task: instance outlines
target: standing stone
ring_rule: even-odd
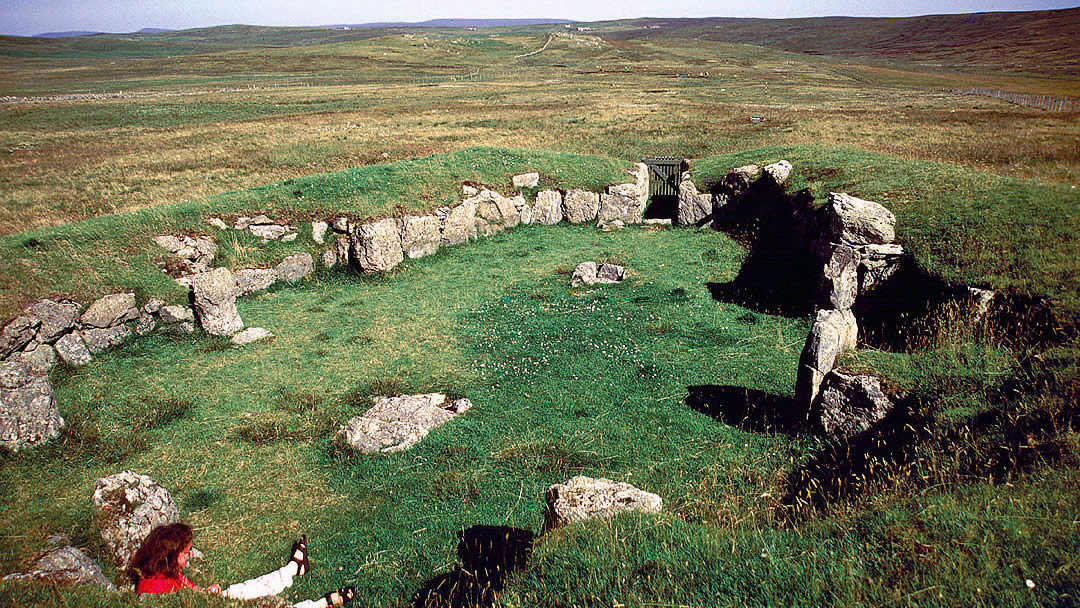
[[[383,272],[391,269],[404,260],[400,235],[396,220],[388,218],[374,223],[361,225],[354,234],[351,242],[350,255],[352,264],[365,273]]]
[[[520,222],[520,216],[511,199],[504,197],[498,193],[484,188],[475,199],[476,205],[477,228],[480,235],[486,235],[517,226]]]
[[[331,225],[332,229],[339,234],[343,234],[349,232],[349,219],[345,216],[338,216],[333,219]]]
[[[804,412],[808,412],[817,396],[820,385],[826,374],[832,371],[843,352],[856,349],[858,330],[856,319],[850,309],[840,310],[828,309],[819,311],[808,335],[800,357],[795,389],[796,401]]]
[[[76,332],[71,332],[60,338],[55,344],[55,348],[58,355],[65,363],[74,367],[79,367],[88,364],[92,357],[80,333]]]
[[[93,501],[99,508],[103,525],[101,535],[112,554],[115,564],[122,569],[127,567],[132,557],[148,534],[158,526],[180,522],[179,511],[169,492],[149,477],[129,471],[125,471],[97,480]]]
[[[26,309],[27,315],[41,321],[35,338],[40,342],[49,343],[55,342],[64,333],[73,328],[79,319],[78,304],[70,301],[56,302],[45,298]]]
[[[289,255],[274,268],[274,272],[277,279],[286,282],[293,283],[300,281],[314,270],[314,259],[309,253],[305,252]]]
[[[57,359],[56,351],[52,346],[46,343],[31,343],[35,348],[26,347],[18,356],[24,361],[30,364],[32,373],[40,375],[45,374],[55,366]]]
[[[574,223],[581,223],[592,222],[597,218],[600,202],[600,196],[598,193],[577,189],[571,189],[563,199],[564,215],[569,222]]]
[[[544,225],[553,225],[558,223],[563,219],[562,204],[562,196],[560,192],[556,190],[543,190],[537,194],[534,210],[534,222]]]
[[[882,245],[862,245],[856,249],[859,255],[858,278],[858,294],[861,295],[872,292],[885,283],[901,269],[903,250],[902,246],[898,244],[884,244]]]
[[[641,223],[648,198],[649,183],[647,165],[638,162],[633,170],[627,171],[636,179],[635,183],[629,183],[617,184],[608,186],[606,194],[600,196],[600,205],[597,218],[600,223],[607,224],[617,220],[626,224]]]
[[[335,240],[336,256],[336,262],[340,264],[346,265],[350,263],[349,253],[350,249],[350,238],[345,236],[340,236]]]
[[[414,259],[434,254],[438,251],[442,237],[440,233],[440,219],[434,216],[405,216],[401,223],[401,238],[403,254],[409,258]]]
[[[473,404],[467,399],[450,401],[445,394],[434,393],[418,395],[402,395],[394,397],[375,397],[374,406],[362,415],[352,419],[339,430],[338,437],[354,450],[362,452],[394,452],[406,450],[420,441],[433,429],[471,408]]]
[[[278,273],[273,269],[255,268],[257,269],[242,269],[232,272],[237,285],[237,297],[242,296],[269,288],[278,280]]]
[[[844,244],[833,244],[828,246],[828,251],[819,281],[819,301],[823,307],[842,310],[851,308],[855,301],[858,294],[858,269],[860,260],[858,252],[851,246]]]
[[[325,235],[329,228],[329,224],[324,221],[319,221],[317,220],[312,222],[312,236],[314,241],[320,244],[324,243]]]
[[[815,402],[812,419],[826,434],[840,438],[850,438],[870,428],[885,417],[892,409],[894,405],[881,389],[880,379],[865,375],[847,375],[834,370],[827,375],[822,383],[820,392]]]
[[[107,295],[92,303],[80,318],[83,325],[99,328],[107,328],[128,321],[138,319],[138,311],[134,292]]]
[[[895,240],[895,228],[896,218],[888,209],[877,203],[856,198],[844,193],[829,193],[828,202],[825,208],[827,225],[830,231],[830,237],[833,242],[841,242],[857,245],[877,245],[891,243]]]
[[[227,268],[219,267],[208,272],[194,275],[192,282],[193,304],[196,315],[204,331],[212,335],[230,336],[243,329],[244,325],[236,309],[237,283],[232,274]]]
[[[470,197],[449,211],[443,221],[441,245],[455,245],[464,243],[477,238],[476,217],[476,197]]]
[[[690,173],[686,172],[682,177],[679,187],[678,196],[678,210],[676,220],[678,224],[692,226],[697,225],[713,214],[713,202],[711,193],[699,193]]]
[[[336,265],[337,261],[337,253],[335,249],[328,249],[322,253],[321,259],[322,263],[325,268],[332,268]]]
[[[58,435],[64,423],[55,403],[50,381],[47,376],[34,374],[28,361],[0,361],[0,447],[16,452],[20,449],[46,441]]]
[[[767,166],[763,169],[763,175],[768,177],[776,187],[783,188],[787,182],[793,168],[791,162],[784,160],[778,162]]]
[[[21,349],[33,340],[41,323],[39,319],[29,315],[24,315],[16,318],[5,326],[0,333],[0,358],[4,358],[13,352]]]
[[[123,324],[105,328],[86,328],[81,331],[82,338],[86,346],[90,353],[96,354],[121,343],[132,335],[132,330],[127,324]]]
[[[546,531],[568,524],[595,518],[610,517],[626,511],[637,511],[649,513],[659,513],[662,509],[662,500],[660,496],[639,489],[629,484],[602,478],[598,479],[581,476],[577,476],[562,484],[555,484],[546,490],[546,507],[544,529]]]
[[[65,546],[54,549],[43,556],[36,561],[32,570],[28,572],[13,574],[3,577],[3,580],[31,579],[66,584],[88,584],[99,585],[112,592],[116,592],[117,588],[109,581],[105,577],[99,565],[83,552],[72,546]]]
[[[539,173],[532,172],[513,176],[512,180],[513,186],[517,188],[528,187],[536,187],[539,182]]]

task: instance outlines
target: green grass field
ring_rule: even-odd
[[[1070,606],[1080,599],[1079,424],[1080,213],[1080,123],[1077,118],[941,91],[951,87],[984,86],[1060,96],[1080,93],[1071,62],[1038,27],[1000,32],[1000,19],[951,17],[941,22],[874,22],[881,36],[913,36],[902,53],[856,44],[842,22],[804,21],[806,48],[778,44],[769,29],[793,23],[741,22],[723,31],[710,21],[598,23],[598,36],[557,37],[540,53],[551,27],[364,32],[236,27],[147,35],[47,41],[0,39],[0,94],[47,99],[0,103],[0,317],[10,319],[30,301],[62,294],[84,303],[120,288],[181,303],[187,295],[155,266],[167,255],[149,239],[159,233],[216,234],[205,219],[266,213],[303,227],[297,242],[262,245],[245,233],[221,233],[216,263],[232,268],[267,266],[298,250],[321,254],[307,222],[343,212],[359,220],[428,211],[459,200],[463,180],[511,192],[510,175],[538,170],[542,187],[603,189],[644,154],[685,154],[699,188],[708,188],[735,166],[788,159],[796,166],[788,192],[805,189],[820,203],[833,190],[880,202],[896,213],[898,239],[928,278],[1051,300],[1066,330],[1051,344],[1005,343],[948,323],[915,350],[862,347],[841,364],[881,375],[901,407],[893,425],[851,444],[834,444],[791,422],[795,370],[811,319],[771,314],[712,295],[739,275],[748,251],[716,230],[632,228],[608,233],[586,226],[525,226],[370,277],[339,269],[239,300],[244,323],[274,331],[275,340],[238,349],[205,334],[147,336],[99,356],[85,369],[55,368],[50,375],[66,426],[60,438],[34,449],[0,456],[0,574],[28,569],[53,534],[63,533],[121,580],[107,560],[91,498],[95,478],[126,469],[150,475],[171,491],[206,557],[188,572],[198,584],[233,583],[280,566],[293,537],[309,534],[314,570],[286,595],[299,600],[355,583],[361,606],[404,606],[428,581],[456,573],[458,532],[478,524],[541,531],[545,488],[579,474],[622,480],[663,496],[664,511],[570,526],[541,536],[528,563],[497,596],[501,606]],[[345,452],[331,440],[338,427],[380,395],[432,391],[468,397],[476,405],[406,453],[362,456]],[[69,587],[0,581],[0,606],[142,606],[148,600]],[[634,274],[620,285],[572,289],[568,272],[587,259],[625,264]],[[931,45],[916,31],[942,26],[972,38],[968,51]],[[221,606],[219,598],[187,593],[149,601],[164,606]],[[1076,9],[1016,18],[1058,19],[1067,38]],[[1008,56],[1022,46],[1028,67],[1009,66]]]

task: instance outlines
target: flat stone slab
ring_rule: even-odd
[[[623,281],[628,275],[628,270],[624,267],[613,264],[598,264],[595,262],[590,261],[580,263],[575,269],[571,278],[571,286],[602,284],[610,284]]]
[[[50,381],[47,376],[34,374],[30,362],[18,360],[0,362],[0,448],[16,451],[48,440],[58,435],[64,423],[54,400]]]
[[[83,552],[72,546],[65,546],[53,550],[47,553],[35,562],[33,569],[27,572],[13,574],[3,577],[3,580],[29,579],[68,584],[93,584],[102,586],[109,591],[116,592],[117,588],[105,577],[99,565]]]
[[[626,511],[635,511],[658,513],[662,508],[662,500],[660,496],[639,489],[629,484],[602,478],[592,478],[584,476],[577,476],[564,483],[551,486],[546,492],[546,508],[544,529],[548,530],[574,522],[603,517],[610,517]]]
[[[394,452],[406,450],[421,441],[430,431],[471,408],[472,404],[468,399],[449,400],[446,395],[439,393],[414,395],[401,395],[394,397],[376,397],[374,406],[361,416],[353,418],[339,430],[339,437],[354,450],[361,452]]]
[[[251,327],[243,330],[234,335],[231,340],[233,344],[239,345],[245,345],[254,342],[271,338],[275,335],[263,328],[257,327]]]

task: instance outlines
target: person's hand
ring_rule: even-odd
[[[222,591],[220,586],[215,584],[210,586],[205,589],[209,593],[217,594],[221,594]]]

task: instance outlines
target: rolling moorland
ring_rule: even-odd
[[[293,537],[308,533],[315,568],[288,595],[307,599],[346,582],[358,586],[360,606],[407,605],[426,582],[455,574],[457,532],[484,523],[540,532],[545,488],[579,474],[627,481],[664,497],[664,511],[571,526],[540,538],[525,569],[511,577],[496,601],[504,606],[1070,606],[1080,601],[1080,439],[1077,434],[1080,291],[1080,118],[953,92],[977,86],[1062,97],[1080,95],[1075,52],[1080,9],[1062,11],[867,20],[640,20],[591,24],[592,32],[557,26],[335,30],[234,26],[149,34],[52,39],[0,38],[0,317],[11,320],[26,304],[50,295],[89,301],[121,289],[185,304],[188,295],[155,265],[167,255],[149,239],[159,233],[214,234],[205,219],[266,213],[298,224],[344,212],[359,221],[430,210],[459,201],[464,180],[511,193],[511,175],[538,170],[545,187],[602,189],[647,153],[686,156],[699,189],[707,189],[735,166],[788,159],[795,168],[788,192],[845,192],[884,204],[896,214],[898,237],[918,270],[938,280],[1050,301],[1056,314],[1051,339],[1029,343],[1005,327],[977,331],[943,322],[907,348],[863,341],[842,365],[883,376],[904,409],[905,423],[867,444],[834,443],[785,419],[810,315],[715,296],[708,286],[736,281],[748,259],[744,245],[724,232],[678,228],[599,232],[590,226],[524,226],[369,277],[350,270],[320,270],[298,287],[277,287],[239,301],[246,324],[273,329],[275,341],[237,349],[203,334],[146,336],[97,357],[90,366],[49,372],[66,425],[61,437],[33,449],[0,456],[0,573],[27,570],[57,532],[100,561],[113,579],[90,499],[96,478],[128,469],[149,475],[171,490],[205,555],[190,574],[200,584],[240,580],[279,566]],[[437,391],[470,397],[476,407],[405,453],[373,457],[344,452],[333,440],[334,431],[378,395]],[[132,595],[20,582],[0,582],[0,605],[145,605]],[[308,230],[292,245],[219,235],[217,264],[235,268],[269,266],[292,251],[322,252]],[[568,272],[582,259],[618,262],[635,270],[629,282],[608,288],[570,288]],[[745,418],[694,405],[690,395],[739,395]],[[221,599],[187,592],[152,602],[165,606],[225,605]]]

